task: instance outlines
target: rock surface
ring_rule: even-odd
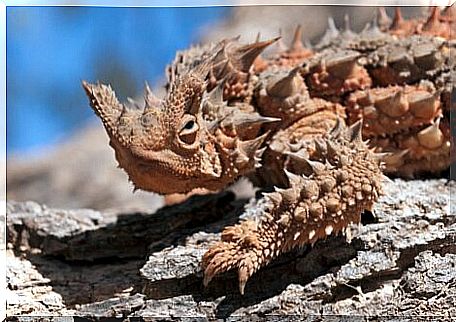
[[[87,210],[57,210],[34,203],[7,202],[8,223],[7,236],[8,316],[34,314],[57,316],[65,315],[102,316],[146,316],[169,320],[178,317],[210,319],[255,316],[259,318],[267,316],[328,315],[398,316],[405,318],[412,316],[434,316],[438,320],[449,320],[456,316],[456,213],[450,198],[456,191],[456,182],[446,180],[406,181],[397,179],[386,185],[386,194],[374,208],[375,215],[363,214],[363,225],[352,227],[353,238],[350,243],[340,236],[331,237],[314,245],[282,256],[253,276],[246,287],[246,293],[243,297],[238,293],[236,275],[232,272],[217,277],[204,289],[202,285],[202,274],[199,264],[202,255],[210,243],[216,240],[221,229],[237,221],[244,208],[253,210],[256,202],[236,199],[231,192],[205,196],[194,196],[182,204],[163,208],[154,213],[118,213]]]

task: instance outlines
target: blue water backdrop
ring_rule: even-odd
[[[88,101],[81,87],[81,80],[110,82],[122,98],[133,96],[142,90],[145,79],[152,84],[164,75],[165,66],[173,60],[176,50],[185,48],[196,41],[202,28],[227,14],[229,9],[222,7],[192,8],[114,8],[92,7],[7,7],[7,153],[34,150],[40,147],[48,146],[60,141],[94,116],[88,105]]]

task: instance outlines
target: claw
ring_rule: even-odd
[[[226,260],[230,258],[229,254],[231,250],[227,247],[228,243],[220,242],[213,246],[205,253],[203,257],[202,264],[204,271],[203,285],[207,286],[213,278],[215,276],[219,274],[229,270],[233,268],[230,261]]]

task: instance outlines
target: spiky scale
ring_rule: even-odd
[[[391,86],[384,88],[377,88],[364,91],[358,91],[350,95],[347,100],[347,113],[351,122],[361,119],[363,119],[365,127],[364,132],[365,137],[373,137],[387,134],[391,135],[409,128],[431,123],[435,118],[442,113],[440,101],[439,97],[435,89],[426,87],[422,85],[407,86]]]
[[[264,256],[252,257],[256,253],[265,254],[265,249],[270,249],[273,243],[276,250],[276,255],[307,243],[314,241],[314,237],[323,238],[330,234],[339,232],[351,222],[359,222],[361,210],[370,208],[381,193],[382,174],[377,160],[362,142],[355,140],[348,140],[352,135],[353,129],[347,128],[340,133],[336,138],[327,136],[323,139],[337,142],[337,155],[351,154],[354,149],[365,152],[357,154],[353,160],[353,166],[362,167],[365,171],[356,173],[351,171],[353,178],[360,181],[364,179],[369,183],[358,188],[351,185],[349,180],[339,185],[335,184],[337,173],[351,169],[353,167],[342,165],[329,169],[319,162],[308,160],[304,161],[311,165],[312,173],[304,183],[303,179],[291,173],[287,173],[291,183],[291,187],[287,189],[279,189],[273,194],[280,194],[282,198],[274,202],[273,208],[262,209],[273,219],[263,218],[258,224],[249,226],[254,228],[248,231],[244,230],[245,224],[241,224],[238,230],[242,230],[243,238],[236,238],[237,242],[221,242],[213,246],[209,252],[204,256],[203,263],[205,274],[210,281],[213,276],[225,271],[223,262],[227,261],[236,263],[231,267],[238,269],[240,290],[243,294],[246,282],[254,270],[245,270],[246,258],[256,258],[255,267],[260,267],[265,265],[273,258]],[[341,190],[355,189],[354,195],[362,194],[353,202],[349,202]],[[255,245],[245,242],[246,238],[258,241]],[[309,214],[308,224],[302,225]],[[236,254],[232,257],[232,249],[236,249]],[[368,170],[367,164],[371,165],[372,170]],[[310,197],[317,195],[317,200]],[[319,155],[324,158],[328,156]],[[342,208],[346,210],[340,212]]]
[[[299,68],[292,69],[287,75],[280,79],[272,81],[269,83],[266,90],[269,95],[280,98],[284,98],[289,97],[295,95],[299,93],[300,89],[303,85],[303,81],[299,74]]]
[[[378,7],[377,12],[376,21],[379,27],[382,31],[386,31],[389,27],[390,25],[392,20],[391,19],[388,15],[384,7]]]

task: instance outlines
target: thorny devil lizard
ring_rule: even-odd
[[[202,259],[206,285],[217,274],[233,269],[238,269],[240,293],[244,292],[245,285],[250,276],[281,253],[337,233],[350,234],[349,224],[360,222],[361,211],[372,208],[382,191],[383,173],[409,177],[424,173],[438,173],[449,167],[451,142],[449,115],[451,108],[452,74],[456,68],[454,62],[456,10],[454,5],[442,11],[433,7],[428,18],[405,20],[398,9],[391,20],[381,8],[376,19],[357,35],[348,28],[337,30],[331,18],[326,34],[313,49],[305,48],[301,40],[301,27],[297,28],[292,45],[287,49],[279,38],[242,45],[237,38],[223,40],[219,43],[193,47],[177,54],[167,71],[166,97],[162,100],[154,96],[146,83],[144,104],[134,103],[127,106],[119,102],[110,86],[82,82],[91,106],[103,122],[120,167],[126,171],[135,188],[162,194],[186,193],[198,188],[216,191],[223,189],[240,177],[247,176],[261,188],[275,187],[264,194],[258,214],[222,231],[221,240],[209,249]],[[265,58],[260,55],[268,45],[273,49]]]

